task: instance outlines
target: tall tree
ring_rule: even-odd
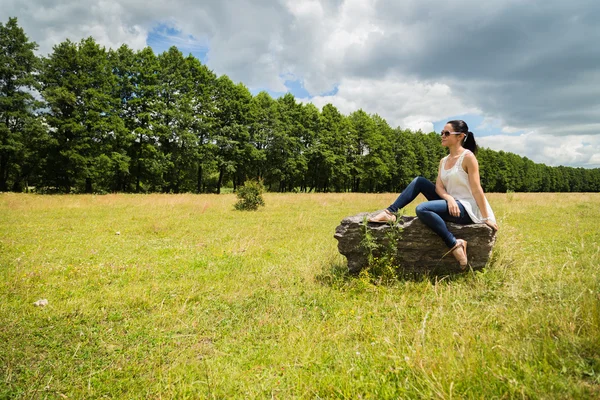
[[[366,139],[366,145],[368,148],[368,153],[365,157],[364,166],[363,182],[365,182],[364,189],[370,191],[368,192],[391,190],[391,182],[392,172],[395,167],[394,157],[392,155],[392,147],[390,142],[392,129],[383,118],[376,114],[370,117],[373,122],[374,128],[372,135]]]
[[[313,184],[318,190],[327,191],[331,189],[337,192],[346,191],[351,177],[351,165],[349,161],[349,154],[351,154],[351,144],[347,137],[348,127],[348,121],[346,117],[342,115],[336,107],[331,104],[328,104],[323,107],[320,117],[320,128],[316,139],[313,159],[314,179]]]
[[[250,105],[250,142],[254,149],[251,160],[251,164],[249,167],[249,175],[259,179],[263,179],[270,174],[269,170],[270,166],[267,162],[267,150],[271,144],[278,128],[278,117],[277,104],[266,91],[262,91],[252,98]]]
[[[392,134],[391,144],[393,157],[396,166],[393,170],[391,179],[393,192],[402,190],[419,174],[418,170],[417,157],[415,152],[414,135],[411,131],[395,128]]]
[[[318,138],[320,133],[320,113],[317,107],[310,103],[302,105],[301,112],[301,118],[300,120],[302,128],[300,138],[300,151],[303,157],[303,168],[300,179],[301,191],[307,191],[311,187],[314,180],[311,175],[310,166],[315,154],[313,150],[316,147]]]
[[[252,97],[248,89],[242,84],[235,84],[225,75],[216,79],[216,91],[215,102],[217,122],[214,127],[214,143],[216,147],[216,161],[218,169],[217,193],[219,193],[226,178],[231,178],[235,189],[237,185],[243,183],[244,178],[242,174],[244,162],[252,151],[250,141],[250,119],[249,107]]]
[[[10,18],[5,26],[0,22],[0,191],[8,191],[9,176],[14,172],[13,185],[15,190],[19,189],[21,183],[24,177],[28,175],[28,168],[24,165],[26,154],[32,150],[25,147],[25,143],[31,143],[33,138],[27,137],[41,132],[39,121],[34,114],[34,109],[38,106],[31,92],[39,88],[35,76],[40,62],[33,52],[37,49],[37,44],[29,40],[15,18]]]
[[[357,192],[361,190],[363,180],[371,180],[369,168],[379,162],[370,156],[371,150],[371,145],[375,140],[375,124],[368,114],[361,109],[349,114],[350,130],[350,137],[348,138],[351,144],[350,161],[352,165],[352,191]]]
[[[124,132],[124,126],[119,114],[118,99],[114,97],[116,80],[108,60],[106,50],[95,42],[91,37],[76,44],[68,40],[54,47],[53,52],[44,62],[44,68],[41,77],[43,93],[47,103],[46,121],[50,127],[52,145],[48,155],[48,168],[46,172],[46,184],[61,187],[68,193],[74,188],[79,191],[109,190],[115,170],[124,166],[115,166],[113,155],[118,147]]]
[[[158,136],[158,145],[163,157],[163,177],[162,191],[179,193],[185,176],[185,172],[189,169],[195,150],[195,142],[183,125],[183,120],[189,116],[183,115],[190,110],[183,107],[187,101],[188,85],[188,72],[183,54],[174,46],[157,57],[160,67],[158,87],[158,112],[161,117],[157,119],[156,132]]]
[[[215,98],[216,92],[216,75],[198,60],[191,55],[186,58],[186,66],[189,76],[183,115],[182,125],[190,134],[196,144],[193,158],[197,166],[196,170],[195,189],[197,193],[205,191],[204,181],[207,174],[215,164],[215,156],[216,148],[212,142],[212,136],[216,122],[215,114],[216,110]]]
[[[159,112],[160,104],[158,99],[160,68],[158,59],[151,48],[147,47],[136,53],[133,60],[132,75],[133,92],[132,97],[126,104],[126,117],[125,121],[127,128],[134,133],[134,143],[131,149],[131,169],[134,180],[136,193],[140,192],[161,190],[163,185],[164,161],[165,155],[158,149],[159,136],[158,129],[161,121]]]
[[[279,191],[291,191],[300,186],[307,171],[307,160],[303,150],[303,140],[306,140],[306,130],[302,122],[303,116],[302,105],[297,103],[294,97],[291,93],[287,93],[283,96],[276,100],[278,105],[279,125],[276,137],[273,139],[269,162],[278,167],[276,179],[279,180]]]

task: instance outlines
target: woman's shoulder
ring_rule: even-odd
[[[476,160],[476,156],[475,155],[471,150],[467,149],[465,149],[463,154],[463,158],[466,159]]]
[[[467,172],[468,172],[470,166],[478,165],[478,163],[477,159],[475,155],[471,150],[465,149],[462,166],[466,173]]]

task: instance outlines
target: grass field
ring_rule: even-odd
[[[257,212],[233,211],[234,195],[134,195],[74,196],[0,195],[0,398],[220,398],[373,398],[600,398],[600,194],[514,194],[488,194],[501,226],[491,265],[481,272],[442,278],[403,280],[387,285],[373,285],[363,278],[346,276],[333,234],[342,217],[381,208],[393,201],[394,194],[266,194],[266,206]],[[39,298],[50,301],[46,308],[32,305]],[[414,204],[406,212],[414,216]]]

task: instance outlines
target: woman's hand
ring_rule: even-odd
[[[455,217],[459,217],[460,215],[460,210],[456,201],[454,198],[451,198],[447,200],[448,206],[449,214]]]
[[[494,231],[498,231],[499,227],[498,226],[494,221],[490,220],[488,220],[484,221],[486,225],[487,225],[493,229]]]

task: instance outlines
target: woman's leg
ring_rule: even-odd
[[[447,202],[444,200],[435,200],[433,201],[423,202],[416,207],[416,213],[419,219],[440,236],[447,246],[452,249],[456,244],[456,239],[452,233],[447,228],[445,221],[461,224],[473,223],[461,202],[457,202],[460,212],[460,216],[456,217],[449,214]]]
[[[406,187],[394,202],[394,203],[387,208],[387,210],[393,213],[403,208],[417,197],[421,193],[429,200],[442,200],[437,194],[435,190],[435,185],[424,177],[417,177]]]

